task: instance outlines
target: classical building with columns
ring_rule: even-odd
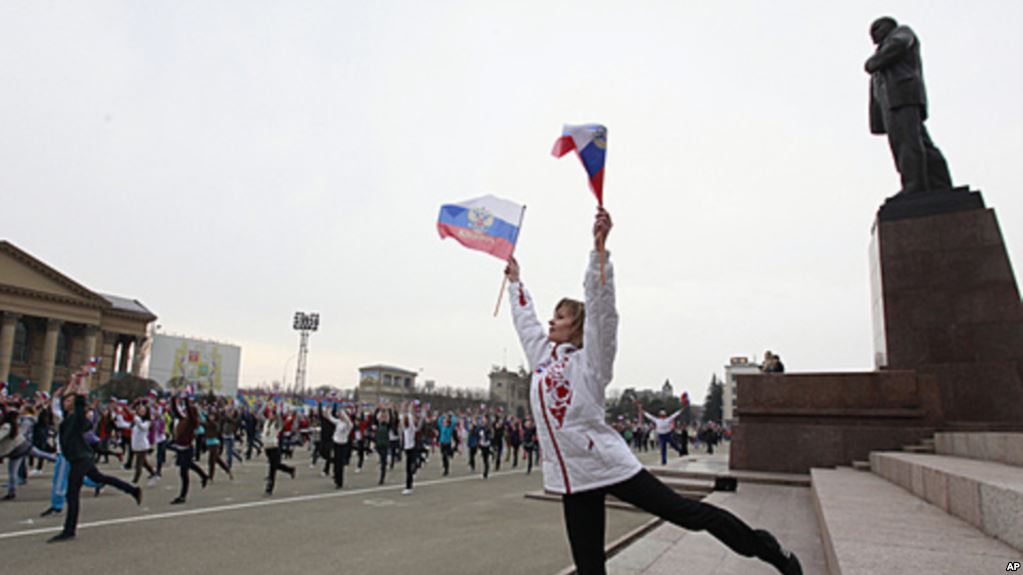
[[[0,372],[0,381],[6,381],[11,392],[24,394],[39,390],[48,390],[67,381],[70,373],[93,357],[101,357],[96,384],[106,383],[114,374],[129,372],[137,375],[142,361],[149,324],[157,317],[137,300],[93,292],[5,240],[0,240]]]

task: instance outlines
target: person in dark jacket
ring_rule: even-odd
[[[210,477],[197,465],[194,459],[194,446],[196,435],[196,430],[199,425],[199,415],[196,408],[189,398],[179,398],[173,402],[175,422],[172,447],[176,452],[176,463],[179,468],[181,483],[181,489],[178,497],[171,501],[171,504],[183,504],[186,500],[189,488],[189,470],[196,472],[201,477],[201,486],[205,488]]]
[[[87,477],[98,485],[110,485],[132,496],[137,504],[141,505],[143,492],[141,486],[133,486],[118,478],[102,474],[95,466],[93,452],[85,440],[84,434],[92,427],[86,417],[85,401],[88,391],[86,380],[88,371],[79,371],[74,374],[71,381],[64,390],[62,398],[62,406],[65,412],[70,414],[60,423],[59,438],[62,453],[70,465],[66,499],[68,510],[62,532],[52,538],[47,542],[59,542],[73,539],[76,535],[80,502],[80,493],[84,478]]]

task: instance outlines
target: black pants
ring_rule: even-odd
[[[442,443],[441,446],[442,461],[443,467],[443,475],[449,475],[450,461],[453,456],[453,451],[452,444],[448,443],[446,444]]]
[[[493,448],[495,457],[494,462],[494,470],[499,472],[501,463],[501,458],[503,454],[503,443],[495,443]]]
[[[615,485],[562,497],[565,521],[574,561],[579,575],[605,574],[604,538],[605,534],[605,495],[609,494],[681,527],[693,531],[705,530],[738,554],[748,557],[755,556],[773,564],[783,564],[785,560],[777,549],[773,549],[747,524],[726,510],[704,503],[687,499],[673,491],[644,469],[632,478]]]
[[[469,465],[471,470],[475,472],[476,464],[476,455],[478,447],[474,445],[469,446]]]
[[[365,453],[369,450],[366,444],[365,440],[359,440],[356,444],[357,454],[358,458],[357,463],[357,469],[360,470],[362,469],[364,463]]]
[[[257,456],[262,447],[262,441],[257,437],[255,432],[246,431],[246,443],[247,445],[245,459],[247,460],[251,459],[252,451],[254,447],[257,451]]]
[[[534,463],[534,455],[536,451],[535,446],[526,444],[525,448],[527,459],[527,474],[531,473],[532,468]]]
[[[77,527],[80,504],[80,494],[84,478],[87,477],[98,485],[111,485],[124,492],[133,495],[137,488],[118,478],[105,475],[98,471],[93,460],[87,457],[70,463],[66,495],[67,511],[63,531],[66,535],[75,535]]]
[[[481,457],[484,468],[483,473],[483,477],[487,478],[489,474],[491,447],[489,446],[480,446]]]
[[[519,453],[520,446],[518,445],[512,444],[510,448],[511,449],[513,468],[517,468],[518,463]]]
[[[180,499],[185,499],[188,493],[190,480],[189,475],[190,470],[195,472],[206,481],[207,477],[203,471],[195,462],[193,455],[193,447],[182,448],[179,446],[176,456],[176,463],[179,468],[181,486],[179,496]]]
[[[334,483],[337,488],[343,487],[344,473],[344,468],[348,463],[350,458],[351,448],[350,444],[339,444],[333,443],[333,449]]]
[[[947,164],[942,154],[934,145],[923,123],[922,107],[911,105],[887,111],[884,119],[890,147],[901,178],[903,192],[916,192],[934,189],[948,189],[952,186]]]
[[[406,467],[406,478],[405,483],[407,489],[411,490],[413,486],[413,479],[418,466],[417,453],[417,449],[405,449]]]
[[[376,450],[378,454],[380,462],[380,469],[379,484],[383,484],[385,480],[386,470],[387,472],[387,466],[389,447],[387,446],[378,446]]]
[[[294,475],[295,470],[292,466],[282,463],[281,459],[282,455],[280,448],[274,447],[266,447],[265,451],[269,464],[269,470],[266,489],[266,493],[271,494],[274,488],[277,471],[282,470],[287,473]]]

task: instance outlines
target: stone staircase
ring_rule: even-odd
[[[951,574],[1005,572],[1007,565],[1023,559],[1023,432],[938,432],[933,440],[906,448],[901,452],[873,452],[868,462],[854,462],[852,468],[812,469],[812,496],[819,523],[830,575],[862,575],[908,571]]]

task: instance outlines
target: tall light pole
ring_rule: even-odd
[[[305,392],[305,386],[306,364],[308,349],[308,342],[309,334],[318,330],[319,322],[319,313],[306,314],[303,312],[296,312],[294,318],[293,329],[300,332],[300,345],[297,364],[294,390],[297,395]]]

